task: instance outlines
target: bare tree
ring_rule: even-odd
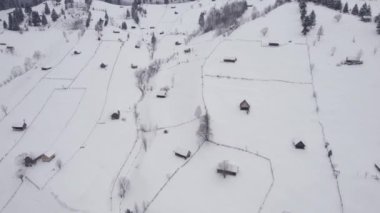
[[[269,27],[266,27],[262,28],[260,32],[261,32],[261,33],[264,38],[267,34],[269,29],[267,28]]]
[[[125,177],[121,177],[119,180],[119,194],[120,198],[124,198],[126,194],[126,193],[129,189],[130,185],[130,181]]]

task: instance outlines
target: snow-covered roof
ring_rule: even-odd
[[[237,173],[239,169],[238,166],[235,165],[226,160],[223,161],[218,164],[218,169],[226,171],[228,171],[232,172]]]
[[[157,92],[157,96],[166,96],[167,95],[167,91],[165,90],[160,90]]]
[[[55,152],[51,150],[44,153],[44,155],[48,157],[52,157],[54,154],[55,156]]]
[[[183,149],[185,148],[177,147],[174,151],[174,152],[179,154],[185,156],[188,154],[189,150]]]

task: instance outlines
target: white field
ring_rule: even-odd
[[[380,206],[380,174],[373,165],[379,161],[378,130],[380,126],[380,103],[377,98],[379,92],[380,42],[373,23],[361,23],[356,16],[344,15],[338,24],[333,18],[338,12],[308,3],[308,11],[315,10],[317,17],[317,24],[307,37],[302,36],[297,2],[288,3],[253,21],[248,21],[252,7],[244,15],[247,22],[228,35],[217,36],[212,32],[198,36],[185,44],[187,36],[197,30],[199,14],[213,7],[222,7],[228,0],[214,1],[201,1],[164,5],[144,4],[147,14],[138,25],[124,18],[129,5],[120,7],[95,0],[91,7],[93,22],[82,36],[76,30],[68,30],[62,18],[44,31],[31,27],[28,32],[21,34],[0,29],[0,41],[16,47],[15,55],[0,51],[1,81],[8,78],[13,67],[24,66],[25,57],[32,57],[37,49],[43,54],[31,70],[0,87],[0,105],[8,106],[8,114],[0,113],[0,213],[16,212],[124,212],[128,209],[144,212],[251,212],[284,213],[313,212],[377,213]],[[152,78],[144,96],[136,85],[135,71],[146,67],[155,59],[165,59],[159,72]],[[54,151],[57,157],[49,163],[38,162],[36,166],[26,169],[23,181],[17,177],[23,154],[37,156],[48,151]],[[204,115],[206,107],[209,114],[212,133],[211,142],[202,143],[196,133],[199,127],[199,114]],[[217,163],[228,159],[240,168],[237,176],[224,178],[216,173]],[[105,10],[110,17],[110,25],[104,28],[100,42],[93,26],[97,20],[104,17]],[[361,49],[364,64],[360,66],[336,66],[347,57],[355,57]],[[131,184],[124,198],[119,198],[119,179],[127,177]],[[24,119],[29,125],[25,132],[13,132],[10,127]],[[176,147],[191,151],[191,157],[185,160],[174,155]],[[151,59],[149,41],[153,32],[157,38],[157,50]],[[275,1],[247,1],[261,11]],[[245,99],[252,106],[249,115],[239,110],[239,103]],[[156,99],[157,92],[165,87],[169,88],[167,99]],[[291,142],[305,141],[306,150],[295,150]],[[379,1],[369,1],[374,15],[379,12]],[[121,120],[111,120],[110,115],[119,109],[121,113]],[[237,63],[223,63],[223,57],[237,57]],[[316,34],[322,24],[325,33],[318,42]],[[279,42],[281,47],[267,47],[267,42]],[[128,29],[124,32],[120,28],[122,21],[127,21]],[[8,11],[0,11],[0,18],[6,20]],[[260,30],[268,26],[268,34],[262,37]],[[41,71],[42,66],[52,66],[49,71]],[[102,63],[108,64],[104,70],[98,66]],[[327,157],[328,150],[333,150],[331,158]],[[56,165],[58,160],[62,162],[61,170]],[[183,53],[186,48],[191,48],[191,53]],[[81,51],[80,55],[73,55],[74,50]],[[35,8],[43,11],[43,4]],[[137,65],[138,69],[132,69],[131,64]],[[138,49],[134,48],[137,43],[142,46]],[[183,43],[176,47],[175,41]]]

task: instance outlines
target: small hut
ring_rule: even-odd
[[[238,60],[237,59],[236,57],[225,57],[223,60],[224,62],[229,63],[234,63]]]
[[[296,149],[305,149],[306,145],[301,141],[298,142],[294,144],[293,144]]]
[[[74,55],[78,55],[82,53],[81,52],[76,50],[74,51]]]
[[[101,63],[100,65],[100,69],[101,68],[103,69],[107,67],[107,65],[103,63]]]
[[[376,169],[380,172],[380,161],[374,164],[374,165]]]
[[[135,46],[136,49],[139,49],[140,47],[139,43],[138,45],[137,43]]]
[[[250,106],[246,100],[243,100],[240,104],[240,110],[245,111],[246,111],[247,115],[248,114],[250,110]]]
[[[158,91],[158,92],[156,96],[158,98],[166,98],[167,96],[167,90],[162,90]]]
[[[42,162],[49,162],[55,158],[55,153],[50,151],[48,152],[47,152],[39,156],[38,158],[42,160]]]
[[[164,31],[162,31],[158,34],[163,35],[164,33]]]
[[[133,64],[131,64],[131,68],[134,69],[138,68],[138,66]]]
[[[136,26],[131,26],[131,29],[136,29]]]
[[[41,70],[46,71],[51,69],[53,67],[48,67],[44,66],[46,67],[41,67]]]
[[[176,148],[174,151],[175,156],[185,159],[185,160],[191,156],[191,151],[180,148]]]
[[[111,114],[111,119],[114,120],[118,120],[120,117],[120,111],[119,110],[116,112]]]
[[[279,43],[275,42],[270,42],[269,41],[268,46],[273,47],[278,47],[279,45]]]
[[[27,124],[25,122],[25,120],[24,120],[22,125],[16,126],[18,125],[12,126],[12,129],[15,131],[23,131],[27,128]]]
[[[191,48],[188,48],[184,50],[184,53],[190,53],[191,52]]]
[[[235,176],[236,176],[239,170],[238,166],[234,165],[230,163],[226,160],[220,162],[217,167],[217,173],[222,174],[224,178],[228,175]]]
[[[182,44],[178,41],[176,41],[175,44],[177,46],[181,45]]]

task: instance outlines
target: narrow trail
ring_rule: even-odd
[[[320,113],[320,106],[317,93],[317,88],[316,90],[315,84],[313,68],[311,61],[311,57],[310,48],[307,37],[306,38],[306,43],[308,58],[310,77],[311,77],[313,94],[313,99],[315,104],[317,117],[318,117],[318,121],[323,141],[323,145],[326,151],[326,156],[328,156],[329,160],[330,168],[331,166],[332,173],[336,182],[337,191],[339,198],[339,204],[341,212],[342,213],[344,213],[344,205],[338,177],[334,164],[331,157],[328,154],[330,150],[328,146],[329,142],[326,136],[324,124],[322,123]]]
[[[221,79],[238,80],[248,81],[265,82],[283,83],[291,84],[306,85],[310,85],[313,83],[309,82],[303,82],[291,81],[276,79],[261,79],[253,78],[235,77],[230,76],[216,75],[211,75],[207,74],[204,76],[208,77]]]

